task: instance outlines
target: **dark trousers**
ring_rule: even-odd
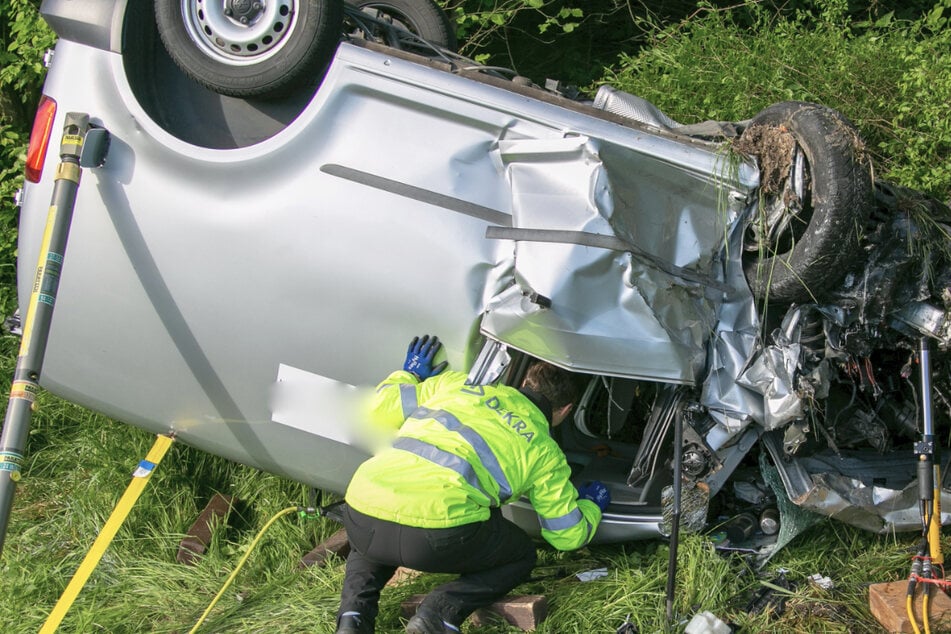
[[[360,612],[371,624],[375,622],[380,592],[399,565],[424,572],[461,574],[458,578],[435,588],[424,600],[423,606],[433,610],[449,623],[458,626],[475,610],[493,603],[528,578],[535,564],[536,554],[534,544],[522,529],[503,518],[499,509],[493,509],[487,521],[449,528],[431,529],[411,527],[367,516],[347,507],[344,513],[344,522],[351,548],[347,563],[339,614],[351,611]]]

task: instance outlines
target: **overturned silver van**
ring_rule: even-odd
[[[587,100],[569,99],[556,83],[546,88],[455,55],[451,27],[432,2],[420,1],[418,13],[385,16],[373,2],[290,0],[263,3],[100,0],[44,0],[42,12],[58,35],[38,119],[50,132],[32,142],[20,221],[20,301],[26,306],[50,201],[58,133],[67,112],[83,112],[112,139],[104,165],[82,173],[41,383],[60,396],[135,426],[326,491],[341,493],[366,455],[349,402],[396,367],[414,334],[437,333],[452,367],[470,372],[471,382],[517,381],[527,359],[540,358],[586,376],[590,387],[558,437],[579,482],[600,478],[613,495],[595,540],[611,543],[666,534],[676,465],[685,490],[686,524],[698,530],[730,514],[796,507],[876,531],[921,529],[915,468],[923,399],[937,398],[936,423],[948,422],[951,267],[943,244],[951,216],[946,206],[874,179],[862,140],[844,115],[818,104],[778,103],[744,121],[680,125],[641,98],[605,86]],[[529,505],[516,502],[507,512],[530,531],[538,529]],[[922,346],[933,347],[933,383],[916,375]]]

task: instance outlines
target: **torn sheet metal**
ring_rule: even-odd
[[[771,465],[767,465],[764,453],[760,459],[764,475],[774,471],[782,482],[767,480],[774,489],[781,508],[788,502],[803,510],[838,520],[868,531],[879,533],[914,531],[921,529],[920,492],[916,476],[917,463],[913,454],[881,453],[869,450],[836,452],[828,450],[805,457],[785,456],[778,440],[779,432],[768,432],[762,436],[765,448],[769,451]],[[943,510],[951,501],[951,491],[942,485],[941,492]],[[951,521],[951,514],[942,510],[942,524]]]
[[[808,349],[802,345],[803,328],[802,323],[806,316],[805,307],[793,306],[784,317],[781,326],[772,333],[769,344],[764,346],[752,358],[748,368],[737,378],[737,383],[760,395],[762,399],[762,413],[755,418],[767,432],[804,418],[809,401],[815,398],[825,398],[829,388],[829,370],[827,362],[813,363],[806,367],[805,356]]]
[[[784,344],[767,346],[755,359],[749,368],[739,379],[739,384],[748,387],[761,394],[763,398],[763,416],[761,422],[765,430],[770,431],[802,417],[804,411],[801,397],[795,388],[795,379],[800,368],[801,349],[799,343],[785,342]]]
[[[917,481],[912,481],[901,489],[865,484],[862,480],[831,472],[812,474],[813,486],[806,495],[794,501],[801,507],[871,532],[882,533],[915,531],[921,529],[920,492]],[[951,493],[946,489],[941,489],[941,509],[951,508]],[[951,522],[951,513],[942,511],[941,525]]]
[[[746,281],[741,259],[745,221],[753,211],[749,206],[742,216],[743,222],[732,230],[725,267],[727,280],[734,289],[720,307],[714,336],[710,344],[709,363],[701,394],[701,402],[718,426],[707,436],[707,443],[713,450],[717,450],[753,422],[763,420],[763,397],[756,391],[738,383],[737,379],[753,360],[755,354],[760,348],[761,324],[751,292]]]
[[[721,188],[684,168],[676,168],[644,156],[605,149],[587,137],[571,136],[560,139],[500,141],[498,152],[513,193],[513,229],[535,230],[535,238],[516,240],[513,255],[515,266],[509,286],[490,301],[481,326],[486,334],[524,352],[577,371],[694,385],[706,367],[707,345],[729,286],[723,282],[723,238],[732,231],[740,214],[734,208],[718,209]],[[552,231],[575,236],[574,240],[549,241]],[[738,262],[740,249],[732,255]]]

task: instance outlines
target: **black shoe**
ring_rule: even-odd
[[[373,634],[373,627],[368,623],[357,613],[353,614],[345,614],[339,618],[337,628],[335,634]]]
[[[431,610],[421,606],[412,618],[408,622],[405,630],[407,634],[459,634],[460,630],[456,627],[451,625],[443,620],[440,615]]]

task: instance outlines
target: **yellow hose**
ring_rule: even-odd
[[[298,506],[286,508],[277,513],[267,522],[254,539],[245,553],[239,561],[236,567],[189,633],[194,634],[234,580],[244,564],[259,542],[268,529],[281,517],[287,514],[298,511]]]
[[[912,628],[913,634],[921,634],[916,621],[913,608],[913,599],[914,593],[912,591],[907,594],[906,599],[906,610],[908,618]]]

